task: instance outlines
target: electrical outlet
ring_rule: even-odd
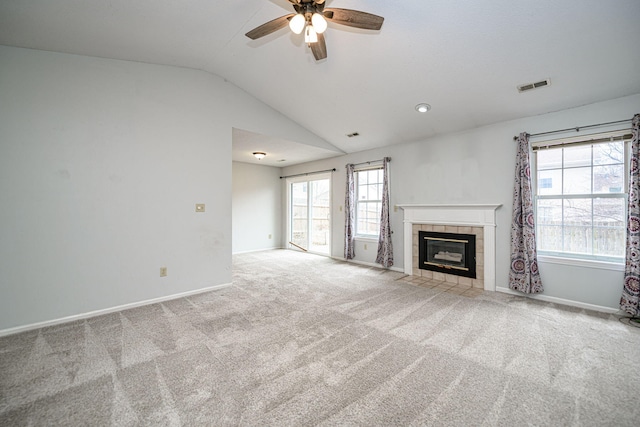
[[[270,239],[272,239],[272,234],[269,234],[268,237]]]
[[[396,205],[394,205],[394,212],[398,212],[398,206]]]
[[[166,277],[167,275],[167,267],[160,267],[160,277]]]
[[[364,244],[364,250],[367,250],[368,249],[368,245],[366,244]]]

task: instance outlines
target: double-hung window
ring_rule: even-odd
[[[378,238],[380,229],[381,210],[382,204],[383,176],[383,169],[380,168],[355,171],[356,201],[356,237]]]
[[[540,255],[558,256],[620,263],[624,262],[625,246],[628,162],[627,143],[629,136],[620,133],[599,136],[588,141],[562,140],[551,143],[532,143],[535,155],[536,174],[535,185],[535,197],[537,237],[537,248]]]

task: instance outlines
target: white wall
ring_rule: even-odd
[[[339,209],[344,205],[345,164],[379,159],[391,155],[390,201],[392,206],[398,204],[484,204],[503,204],[496,212],[497,224],[497,265],[497,287],[508,288],[511,212],[515,165],[516,145],[512,137],[523,131],[533,133],[603,122],[628,119],[640,111],[640,94],[563,111],[496,124],[458,133],[439,136],[423,141],[399,145],[341,156],[336,158],[283,168],[285,175],[335,168],[339,169],[333,174],[333,257],[343,257],[344,212]],[[541,263],[540,268],[546,296],[588,305],[617,308],[622,288],[623,272],[545,263]],[[395,263],[395,267],[403,267],[403,222],[402,211],[391,211]],[[361,241],[356,243],[356,261],[375,262],[376,244]],[[364,243],[368,243],[368,250],[364,250]]]
[[[0,46],[0,331],[162,297],[228,283],[231,279],[231,140],[233,127],[252,130],[267,135],[283,135],[316,145],[319,138],[217,76],[196,70],[53,53]],[[206,213],[195,213],[194,203],[206,203]],[[159,267],[168,267],[168,277],[159,277]]]
[[[237,162],[233,162],[232,173],[232,229],[233,233],[232,246],[232,253],[238,253],[277,248],[282,248],[283,226],[283,186],[280,168]]]
[[[231,277],[232,187],[231,137],[233,127],[317,145],[317,137],[217,76],[187,69],[52,53],[0,46],[0,331],[8,329],[228,283]],[[640,94],[579,108],[492,125],[468,131],[286,168],[283,175],[337,168],[333,176],[333,255],[341,258],[344,227],[344,164],[392,156],[391,205],[407,203],[502,203],[497,213],[497,286],[506,287],[509,262],[509,232],[515,148],[512,136],[522,131],[535,132],[627,118],[640,111]],[[544,264],[540,267],[547,295],[615,308],[622,288],[622,272]],[[396,266],[402,266],[402,211],[392,213]],[[370,243],[367,251],[358,243],[357,260],[373,262],[376,247]],[[194,213],[194,203],[206,203],[206,213]],[[159,278],[159,266],[168,266],[168,278]]]

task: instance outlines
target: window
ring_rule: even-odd
[[[537,229],[537,248],[540,255],[555,255],[604,261],[623,262],[625,253],[626,213],[626,177],[628,173],[628,164],[625,152],[625,142],[622,137],[612,138],[602,138],[589,143],[561,143],[544,148],[533,145],[536,164],[536,194],[535,198]]]
[[[379,168],[377,169],[360,170],[355,172],[356,198],[356,236],[363,237],[377,238],[379,234],[382,202],[383,178],[383,170]]]

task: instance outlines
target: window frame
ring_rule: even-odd
[[[631,139],[628,130],[617,131],[571,138],[565,138],[549,141],[538,141],[531,144],[533,155],[531,160],[533,204],[536,228],[536,235],[540,237],[540,229],[541,223],[538,210],[538,200],[560,200],[562,210],[566,200],[575,199],[590,199],[592,208],[591,214],[592,224],[594,215],[593,208],[593,201],[597,199],[610,198],[623,200],[624,211],[622,220],[626,223],[628,206],[628,185],[630,166],[630,149]],[[623,141],[623,187],[620,192],[610,193],[595,193],[593,186],[593,168],[598,165],[594,164],[593,147],[591,151],[591,158],[588,166],[591,170],[591,189],[589,193],[572,194],[572,193],[565,194],[563,188],[560,194],[548,195],[539,195],[538,190],[538,177],[541,172],[538,168],[538,151],[545,149],[561,149],[587,145],[591,147],[595,145],[608,142],[613,138]],[[619,257],[593,254],[593,247],[590,254],[545,250],[540,248],[540,239],[537,239],[536,246],[539,261],[569,265],[606,269],[620,271],[624,270],[625,256]],[[559,169],[564,179],[564,171],[571,168],[564,165],[563,160]],[[563,215],[561,227],[565,227]],[[626,234],[626,224],[624,228]]]
[[[382,172],[377,183],[380,187],[379,188],[380,199],[372,199],[360,200],[360,172],[368,172],[376,170],[383,172],[383,165],[378,165],[369,167],[360,168],[354,169],[355,199],[355,234],[354,238],[358,240],[369,240],[376,241],[379,239],[380,227],[380,219],[382,207],[382,186],[384,182],[384,176]],[[370,203],[378,203],[379,208],[377,211],[377,226],[375,234],[364,233],[360,232],[359,228],[360,218],[358,214],[360,210],[359,208],[361,202]]]

